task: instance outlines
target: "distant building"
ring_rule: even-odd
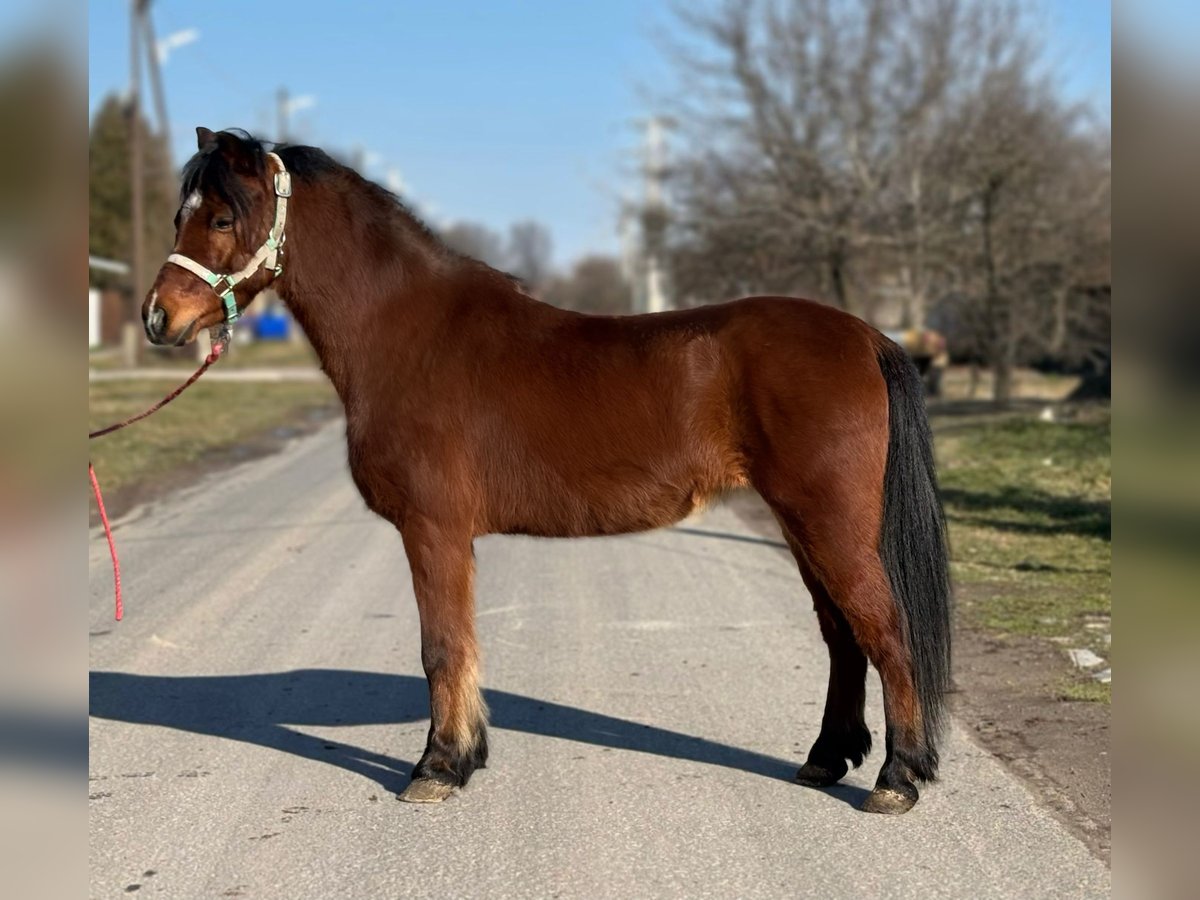
[[[104,272],[124,276],[128,275],[129,268],[126,263],[89,255],[88,330],[89,348],[120,344],[124,299],[121,291],[111,288],[96,287],[93,273]]]

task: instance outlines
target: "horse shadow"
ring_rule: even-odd
[[[91,671],[89,713],[93,718],[169,728],[249,743],[344,769],[375,782],[386,791],[397,793],[407,785],[414,763],[335,740],[318,737],[297,729],[304,726],[405,725],[428,719],[428,689],[423,677],[348,670],[304,669],[285,672],[222,676],[158,676],[109,671]],[[734,769],[781,781],[793,781],[798,764],[703,738],[570,706],[498,690],[484,691],[491,727]],[[823,792],[857,806],[868,792],[855,786],[837,785]]]

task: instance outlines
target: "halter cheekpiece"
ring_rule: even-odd
[[[240,315],[237,305],[234,290],[237,285],[265,266],[277,276],[283,272],[282,262],[277,259],[283,252],[284,236],[288,199],[292,194],[291,177],[279,156],[274,153],[266,153],[267,158],[278,167],[273,180],[276,201],[274,223],[265,241],[257,250],[246,266],[234,273],[215,273],[193,259],[178,253],[173,253],[167,257],[167,261],[188,270],[208,283],[225,305],[225,323],[233,323]]]

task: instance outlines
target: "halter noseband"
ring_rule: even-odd
[[[215,273],[191,258],[178,253],[172,253],[167,258],[167,262],[180,266],[198,276],[212,287],[224,304],[226,323],[233,323],[239,316],[234,289],[238,284],[257,272],[263,266],[273,271],[275,277],[282,273],[282,263],[277,262],[278,255],[282,253],[288,199],[292,194],[290,174],[277,154],[268,152],[266,157],[278,166],[278,170],[274,175],[274,191],[276,199],[274,223],[265,241],[246,265],[237,272],[224,274]]]

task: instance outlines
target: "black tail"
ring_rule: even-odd
[[[889,405],[889,440],[884,483],[883,521],[879,550],[895,598],[903,612],[905,634],[913,665],[915,685],[923,716],[925,758],[908,761],[917,777],[928,781],[936,777],[938,758],[937,746],[943,722],[944,696],[949,684],[951,651],[950,609],[951,595],[945,522],[937,485],[931,432],[926,412],[921,379],[909,356],[895,343],[885,339],[879,347],[878,361],[887,386]]]

